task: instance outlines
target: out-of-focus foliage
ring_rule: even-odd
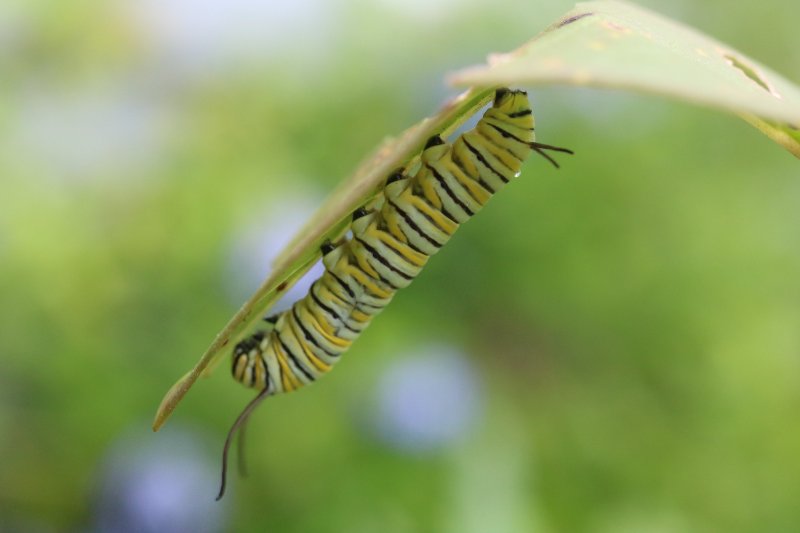
[[[544,89],[533,92],[539,139],[577,151],[557,172],[541,160],[531,160],[520,179],[465,228],[361,338],[334,373],[302,392],[266,401],[249,430],[250,478],[236,482],[225,504],[227,530],[330,531],[790,531],[800,520],[800,431],[796,415],[800,407],[800,188],[796,159],[735,118],[649,98],[572,89]],[[0,513],[4,528],[73,531],[108,524],[108,473],[127,443],[171,438],[149,432],[150,417],[164,389],[193,362],[242,301],[236,282],[257,286],[260,279],[231,280],[232,272],[246,272],[241,235],[304,197],[318,202],[382,139],[432,112],[447,95],[441,73],[481,61],[489,51],[511,49],[529,37],[534,16],[546,24],[571,7],[571,3],[495,2],[222,2],[90,0],[78,3],[5,1],[0,9],[0,61],[5,89],[0,97],[0,295]],[[393,365],[442,343],[458,347],[480,382],[471,394],[483,395],[470,430],[434,449],[390,446],[373,419]],[[800,62],[795,33],[796,2],[772,0],[758,6],[717,1],[660,6],[661,12],[697,26],[797,81]],[[250,395],[220,371],[193,391],[172,423],[195,435],[213,468],[226,429]],[[147,517],[162,511],[185,464],[176,459],[176,474],[148,479]],[[210,485],[207,498],[170,512],[210,511],[216,487]],[[248,256],[265,266],[266,241]]]

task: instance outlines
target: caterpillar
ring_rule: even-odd
[[[371,321],[392,299],[396,291],[409,285],[433,255],[448,242],[458,227],[480,211],[493,195],[519,175],[523,163],[534,150],[557,167],[557,163],[545,150],[573,154],[571,150],[535,142],[533,114],[527,95],[523,90],[496,89],[493,103],[473,129],[460,135],[449,145],[437,134],[428,140],[420,156],[419,168],[411,175],[401,168],[391,174],[377,200],[354,211],[350,238],[335,243],[325,242],[321,247],[325,271],[311,286],[306,296],[294,303],[290,309],[264,319],[264,327],[235,345],[232,356],[232,374],[238,382],[261,391],[241,413],[228,434],[223,452],[222,484],[217,500],[224,494],[228,449],[233,436],[261,400],[270,395],[293,391],[313,382],[330,370]]]

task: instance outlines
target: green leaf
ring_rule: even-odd
[[[491,56],[488,65],[465,69],[453,75],[450,80],[457,85],[484,86],[562,84],[626,89],[662,95],[733,112],[741,116],[796,156],[800,158],[800,89],[773,71],[731,47],[686,26],[631,4],[613,1],[582,2],[541,34],[511,53]]]
[[[371,200],[380,189],[390,173],[399,167],[414,166],[426,140],[436,133],[449,134],[491,98],[491,89],[467,90],[446,104],[437,114],[420,122],[407,130],[397,138],[387,140],[356,171],[351,177],[343,182],[280,255],[273,266],[273,271],[254,294],[240,309],[217,336],[196,365],[170,388],[160,404],[153,423],[153,430],[158,430],[199,377],[208,375],[224,356],[231,353],[224,349],[233,345],[248,334],[253,325],[261,319],[284,291],[300,278],[318,260],[320,245],[327,239],[335,240],[345,234],[353,210]]]
[[[199,377],[208,375],[229,350],[224,350],[247,335],[283,292],[318,260],[320,245],[327,239],[339,239],[347,229],[352,211],[375,196],[387,176],[398,167],[413,167],[426,140],[436,133],[447,135],[490,99],[493,87],[559,83],[624,88],[661,94],[736,112],[800,158],[800,91],[785,79],[733,49],[695,31],[647,11],[624,3],[602,1],[583,3],[526,45],[511,53],[493,56],[488,66],[467,69],[451,77],[456,84],[476,86],[446,104],[437,114],[416,124],[397,138],[387,140],[332,195],[279,257],[271,274],[217,336],[197,364],[170,389],[162,401],[152,426],[158,430]]]

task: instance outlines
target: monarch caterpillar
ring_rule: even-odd
[[[546,149],[571,154],[571,150],[535,142],[533,116],[527,93],[519,90],[497,89],[492,105],[473,129],[462,134],[449,145],[437,134],[428,140],[421,154],[419,169],[411,176],[402,167],[389,176],[381,194],[369,205],[354,210],[351,228],[352,237],[335,243],[325,242],[321,248],[325,271],[312,285],[305,297],[295,302],[290,309],[264,319],[265,326],[234,346],[231,370],[235,379],[247,386],[261,391],[245,408],[231,428],[224,446],[222,482],[218,499],[224,495],[228,450],[233,436],[257,405],[267,396],[295,390],[314,381],[329,371],[371,321],[391,300],[396,291],[409,285],[433,255],[447,242],[460,225],[477,213],[494,194],[519,175],[523,163],[533,150],[558,167]]]

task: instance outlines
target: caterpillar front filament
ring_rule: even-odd
[[[401,169],[389,176],[378,200],[353,212],[352,237],[335,243],[325,243],[321,248],[325,272],[312,285],[307,295],[293,304],[290,309],[265,319],[264,327],[237,344],[233,352],[232,371],[236,380],[261,391],[242,413],[230,430],[223,454],[223,480],[219,497],[224,493],[227,452],[233,435],[260,401],[267,396],[295,390],[314,381],[329,371],[371,321],[391,300],[396,291],[409,285],[433,255],[446,244],[458,227],[480,211],[493,195],[519,175],[523,163],[534,150],[558,166],[545,151],[550,150],[572,154],[571,150],[535,143],[533,114],[526,93],[518,90],[497,89],[493,103],[473,129],[459,136],[450,145],[437,135],[428,140],[420,156],[420,165],[412,175]]]

